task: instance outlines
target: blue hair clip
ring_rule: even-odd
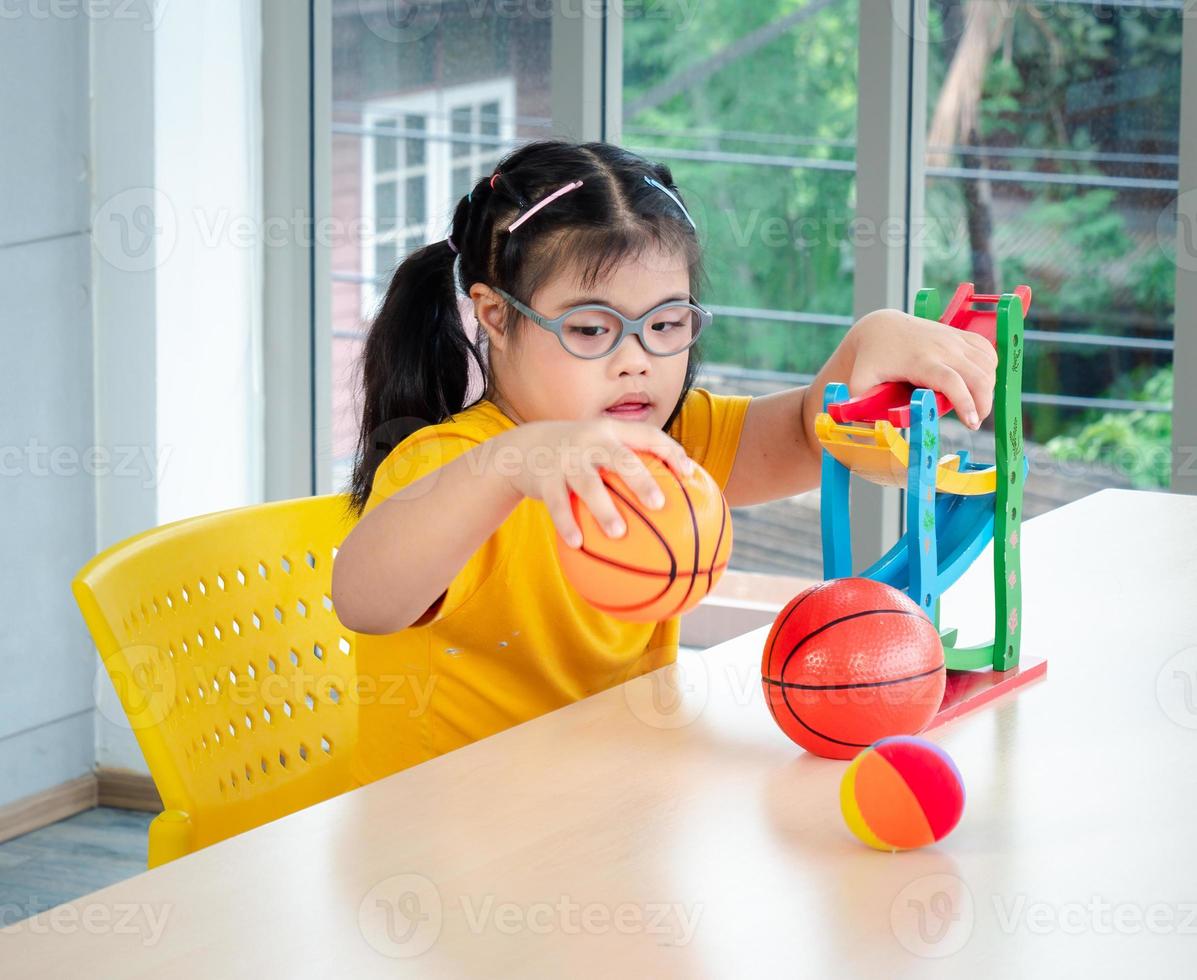
[[[644,180],[650,185],[659,189],[669,196],[682,212],[686,219],[696,231],[696,226],[685,207],[677,196],[657,180],[644,174]]]

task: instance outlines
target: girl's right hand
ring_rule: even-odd
[[[517,447],[513,466],[503,453],[502,468],[514,490],[525,497],[543,500],[559,534],[572,547],[581,547],[582,536],[570,507],[570,490],[578,496],[610,537],[621,537],[627,529],[599,473],[600,468],[616,472],[648,508],[656,510],[663,506],[665,499],[655,478],[635,453],[640,450],[659,456],[681,479],[690,475],[695,465],[678,442],[652,423],[600,419],[581,421],[541,421],[521,424],[498,437],[504,444]]]

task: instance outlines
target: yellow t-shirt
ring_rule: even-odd
[[[355,641],[359,682],[359,735],[355,766],[358,781],[365,783],[462,746],[676,660],[681,617],[652,624],[624,622],[594,608],[565,580],[555,555],[555,528],[542,501],[524,498],[449,583],[443,601],[406,629],[387,635],[359,635]],[[420,429],[396,446],[379,467],[363,515],[395,492],[488,439],[516,425],[491,402],[484,399],[441,423]],[[725,489],[731,472],[750,396],[717,395],[696,386],[688,394],[668,433]]]

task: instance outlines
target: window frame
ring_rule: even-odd
[[[362,129],[373,134],[382,120],[396,119],[407,114],[425,116],[425,160],[419,167],[425,178],[425,205],[421,239],[430,242],[447,233],[454,203],[449,168],[455,164],[451,149],[455,143],[451,120],[454,109],[471,108],[471,127],[477,121],[475,115],[486,103],[499,103],[499,130],[495,137],[499,156],[515,137],[516,80],[508,76],[406,95],[368,101],[362,115]],[[379,233],[376,202],[378,185],[383,182],[375,165],[379,136],[369,135],[362,138],[361,169],[361,195],[362,227],[367,231],[361,242],[360,268],[363,279],[361,294],[361,315],[367,320],[382,298],[377,289],[377,246],[393,235],[398,256],[404,253],[403,239],[419,226],[399,220],[406,217],[402,193],[409,169],[406,164],[387,171],[397,185],[397,211],[395,228],[384,237]],[[475,174],[490,155],[479,151],[480,140],[471,142],[467,157]],[[483,134],[471,128],[472,137]]]

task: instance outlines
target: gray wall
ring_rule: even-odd
[[[95,552],[95,484],[85,452],[94,442],[90,294],[88,32],[86,17],[4,18],[0,37],[0,282],[0,578],[0,805],[90,772],[94,763],[93,690],[96,656],[68,586],[72,576]]]

